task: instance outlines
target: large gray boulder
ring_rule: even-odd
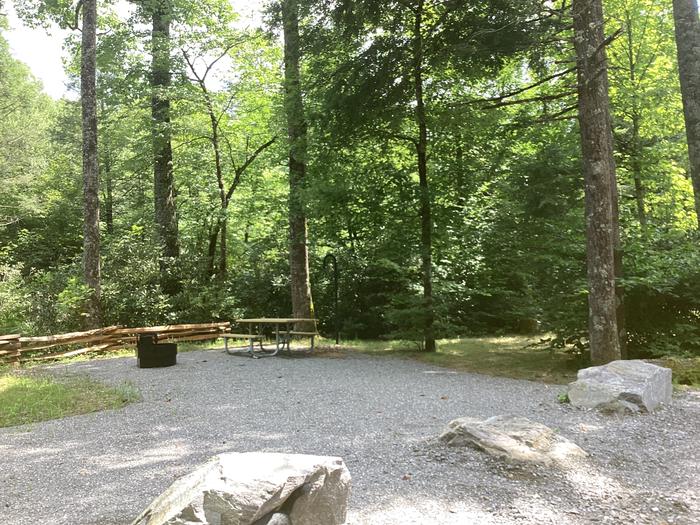
[[[490,417],[484,421],[472,418],[459,418],[450,422],[445,432],[440,436],[440,440],[451,446],[469,446],[483,451],[491,455],[508,461],[543,464],[547,465],[553,463],[564,464],[584,458],[588,455],[574,443],[554,432],[551,428],[523,417],[508,415]]]
[[[216,456],[199,468],[174,482],[168,489],[151,503],[131,525],[339,525],[345,522],[351,477],[341,458],[305,455],[262,453],[228,453]]]
[[[572,406],[616,412],[637,412],[642,411],[651,412],[661,405],[670,403],[672,392],[672,370],[638,360],[624,361],[620,360],[604,365],[583,369],[578,372],[577,380],[568,386],[568,396]]]

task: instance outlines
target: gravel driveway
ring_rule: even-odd
[[[109,383],[131,382],[140,390],[144,401],[120,409],[0,430],[0,516],[4,525],[125,525],[173,481],[213,455],[227,451],[269,451],[343,456],[354,479],[348,519],[350,524],[453,524],[700,523],[700,396],[696,391],[675,396],[673,406],[650,415],[623,418],[578,411],[556,401],[563,387],[445,370],[408,360],[350,355],[344,358],[287,358],[253,359],[229,356],[220,351],[199,351],[180,354],[175,368],[137,370],[134,357],[52,366],[54,374],[84,373]],[[482,418],[508,413],[522,415],[551,426],[592,454],[587,468],[566,472],[550,468],[506,466],[476,451],[448,449],[434,439],[451,419],[467,415]]]

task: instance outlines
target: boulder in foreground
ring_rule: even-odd
[[[341,458],[305,455],[261,453],[229,453],[216,456],[191,473],[177,480],[162,494],[134,521],[131,525],[280,525],[290,523],[297,525],[339,525],[345,522],[350,486],[350,474]]]
[[[638,360],[618,360],[605,365],[592,367],[580,370],[576,381],[568,386],[568,396],[572,406],[615,412],[651,412],[660,406],[671,402],[672,388],[672,370]]]
[[[472,418],[459,418],[450,422],[446,431],[440,436],[440,440],[451,446],[471,446],[492,455],[509,461],[544,464],[558,463],[562,464],[585,457],[586,453],[574,443],[559,435],[546,426],[523,417],[504,415],[490,418],[484,421]]]

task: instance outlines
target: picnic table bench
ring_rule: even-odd
[[[317,319],[291,318],[253,318],[249,319],[239,319],[235,323],[248,325],[248,333],[227,333],[222,335],[226,352],[231,355],[242,353],[229,351],[228,344],[228,339],[241,339],[248,340],[247,354],[254,358],[275,356],[282,350],[290,351],[290,343],[293,337],[307,337],[311,339],[310,352],[314,351],[314,339],[320,334],[315,330]],[[263,343],[265,338],[263,333],[265,326],[274,327],[274,348],[269,350],[265,348]],[[294,326],[300,324],[309,324],[313,322],[314,330],[310,331],[294,330]],[[257,353],[255,350],[255,342],[259,345],[260,349]]]

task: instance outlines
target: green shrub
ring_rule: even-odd
[[[21,267],[17,266],[12,266],[0,263],[0,334],[27,332],[26,320],[28,317],[27,313],[29,309],[29,299],[27,294],[23,287],[23,281],[21,275]]]
[[[630,258],[635,264],[624,280],[626,324],[631,355],[641,357],[670,356],[700,356],[700,253],[697,235],[677,232],[656,235],[647,240],[631,243]]]

